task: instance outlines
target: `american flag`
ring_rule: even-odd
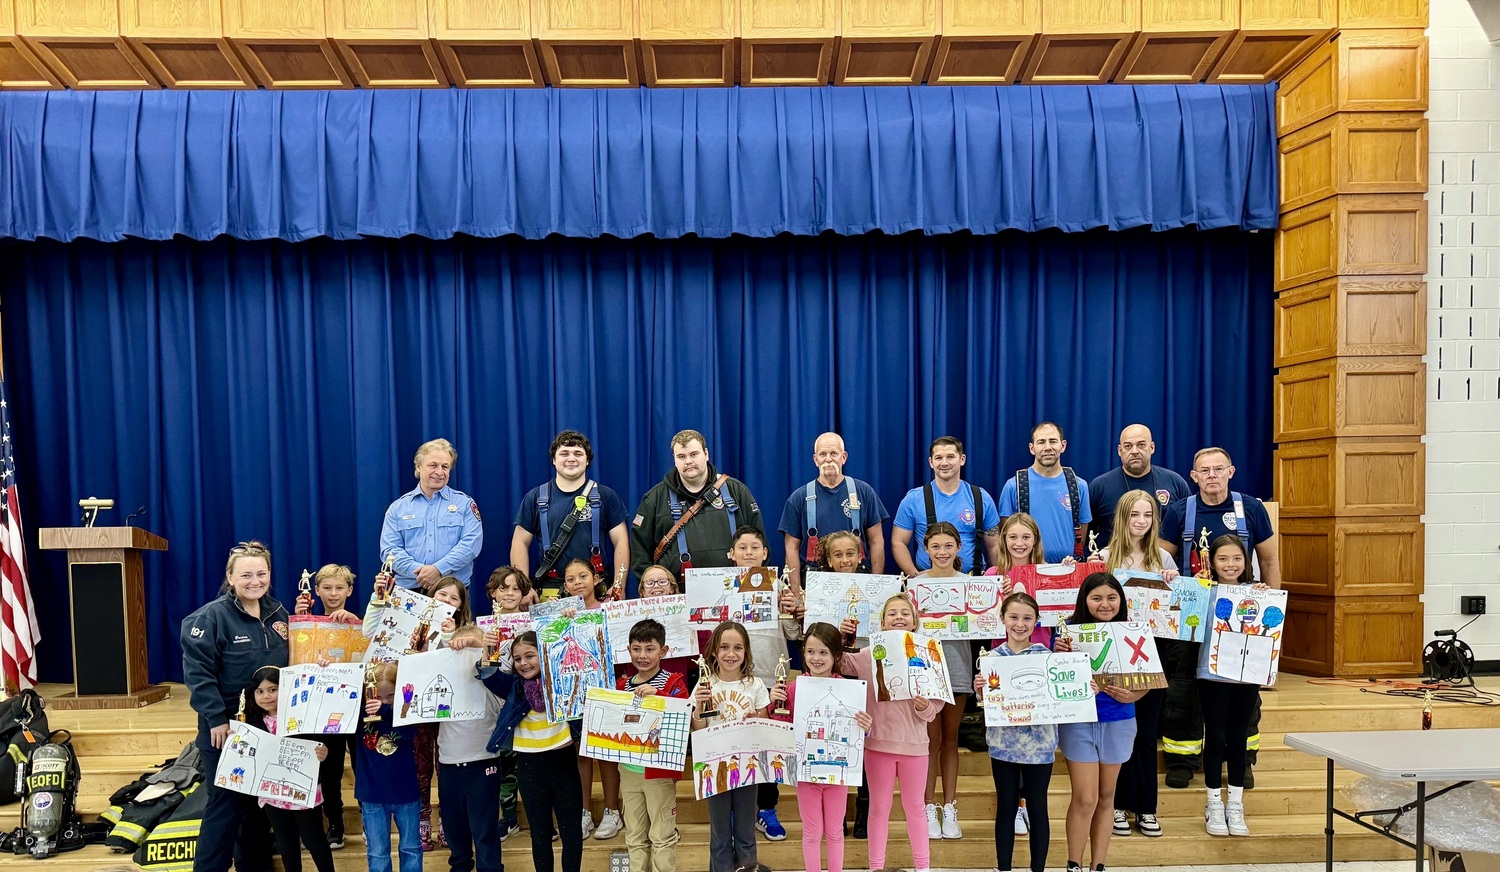
[[[35,648],[41,637],[26,570],[23,530],[19,510],[8,402],[5,389],[3,367],[0,362],[0,480],[4,498],[0,505],[0,676],[6,688],[25,689],[36,684]]]

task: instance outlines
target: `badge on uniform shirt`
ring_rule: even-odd
[[[451,513],[456,513],[458,507],[450,504],[447,509]]]
[[[1163,506],[1169,505],[1170,497],[1170,492],[1165,489],[1158,489],[1156,492],[1156,497],[1159,503]]]
[[[641,526],[644,520],[644,516],[642,514],[638,514],[633,520],[632,524],[637,527]]]

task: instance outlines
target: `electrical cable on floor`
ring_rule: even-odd
[[[1431,690],[1434,701],[1485,706],[1500,706],[1500,693],[1481,690],[1475,687],[1454,685],[1446,682],[1426,682],[1396,679],[1363,679],[1309,678],[1307,684],[1317,686],[1354,688],[1362,692],[1410,699],[1421,701],[1427,692]]]

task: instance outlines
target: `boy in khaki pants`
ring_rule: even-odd
[[[681,777],[681,771],[648,768],[621,763],[621,794],[631,872],[675,872],[675,846],[679,839],[676,817],[676,783]],[[636,675],[618,679],[617,688],[633,692],[639,696],[660,695],[685,699],[690,695],[684,675],[661,669],[661,661],[667,650],[665,629],[658,621],[646,619],[634,624],[629,635],[629,651]]]

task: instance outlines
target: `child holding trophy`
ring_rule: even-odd
[[[348,566],[330,563],[323,566],[312,576],[304,570],[295,611],[295,615],[312,615],[314,604],[314,592],[329,620],[345,623],[359,623],[361,619],[347,608],[354,591],[355,575]],[[350,736],[333,736],[324,742],[328,750],[327,757],[320,762],[319,781],[325,800],[322,807],[327,821],[327,839],[331,849],[339,849],[345,846],[343,787],[342,783],[348,755],[352,752],[356,739]]]
[[[767,687],[754,675],[754,657],[746,629],[739,622],[725,621],[713,630],[702,662],[701,679],[692,696],[695,703],[690,725],[695,730],[717,723],[738,721],[748,717],[766,717],[770,699]],[[756,793],[751,784],[707,797],[710,822],[710,868],[717,871],[757,866],[758,858],[754,834],[756,822]]]

